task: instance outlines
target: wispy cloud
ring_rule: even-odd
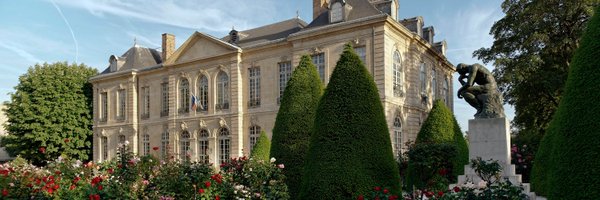
[[[256,0],[251,3],[246,3],[242,6],[238,0],[192,0],[170,1],[148,0],[133,0],[129,1],[119,0],[106,0],[102,1],[90,0],[80,0],[76,1],[66,0],[54,0],[58,4],[70,7],[88,10],[92,14],[101,17],[109,15],[131,18],[143,21],[193,29],[202,29],[208,31],[221,32],[228,31],[231,26],[239,27],[244,29],[261,24],[262,20],[271,18],[268,13],[272,13],[275,9],[272,3],[275,0]]]
[[[12,44],[8,42],[4,42],[0,41],[0,47],[7,49],[15,53],[19,56],[27,60],[28,61],[35,63],[37,63],[41,62],[41,60],[23,48],[19,47],[18,45]]]
[[[69,22],[66,18],[57,4],[52,0],[51,1],[51,2],[56,9],[59,14],[64,21],[71,34],[72,38],[74,42],[75,48],[75,60],[76,64],[78,62],[78,58],[79,50],[78,43],[75,36],[74,32]]]

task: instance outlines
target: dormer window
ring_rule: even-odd
[[[112,55],[109,59],[110,72],[114,72],[117,71],[117,61],[116,56]]]
[[[343,7],[341,2],[336,2],[331,6],[330,15],[330,22],[332,23],[341,22],[343,19],[344,14],[343,11]]]

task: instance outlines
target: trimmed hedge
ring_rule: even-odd
[[[271,143],[265,132],[266,131],[261,131],[260,135],[258,139],[251,152],[251,153],[250,157],[256,160],[258,160],[269,161],[270,159],[269,154],[270,156]]]
[[[450,144],[456,148],[457,154],[451,161],[452,163],[452,178],[464,174],[464,166],[469,163],[468,156],[468,145],[458,124],[450,109],[446,107],[442,101],[436,100],[427,118],[421,127],[416,139],[415,145],[416,147],[427,144]],[[415,168],[409,160],[407,179],[408,188],[412,188],[412,185],[423,185],[418,177],[415,176]],[[455,182],[454,178],[451,182]]]
[[[541,169],[551,176],[546,179],[547,183],[542,183],[543,191],[548,192],[548,199],[600,199],[600,150],[600,124],[597,119],[600,112],[600,105],[597,101],[600,97],[600,43],[600,6],[597,6],[595,14],[587,24],[587,28],[581,39],[580,46],[576,51],[573,57],[565,87],[565,91],[555,115],[549,127],[549,132],[556,135],[550,135],[552,144],[544,143],[544,150],[540,146],[540,151],[551,151],[542,153],[550,154],[549,165],[545,165],[546,169]]]
[[[374,186],[387,187],[392,194],[401,194],[399,171],[395,162],[388,130],[383,109],[375,83],[362,62],[348,43],[337,63],[325,92],[319,103],[316,114],[314,131],[311,137],[304,175],[299,199],[357,199],[359,194],[370,195]]]
[[[288,186],[290,195],[292,199],[296,199],[300,189],[302,174],[309,143],[317,106],[323,90],[323,86],[318,74],[316,67],[312,63],[310,56],[304,54],[288,82],[283,95],[273,131],[272,143],[270,155],[276,158],[279,163],[283,163],[287,166],[283,171],[286,177],[286,182]]]

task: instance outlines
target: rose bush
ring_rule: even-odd
[[[210,164],[183,162],[177,162],[172,160],[162,161],[152,156],[139,157],[131,153],[127,144],[121,144],[118,149],[117,157],[113,160],[101,163],[90,162],[86,163],[65,157],[61,157],[42,168],[34,166],[22,158],[18,158],[8,163],[0,165],[0,199],[157,199],[288,199],[287,188],[282,172],[283,164],[266,161],[255,161],[245,157],[232,159],[228,162],[221,164],[221,171],[217,171]]]

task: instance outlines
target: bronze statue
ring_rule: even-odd
[[[458,91],[458,98],[462,98],[473,107],[477,109],[475,116],[475,118],[500,118],[505,117],[502,105],[502,97],[498,90],[494,77],[485,67],[479,64],[469,65],[462,63],[457,66],[456,70],[460,75],[458,79],[462,86]],[[463,80],[467,78],[467,81]]]

